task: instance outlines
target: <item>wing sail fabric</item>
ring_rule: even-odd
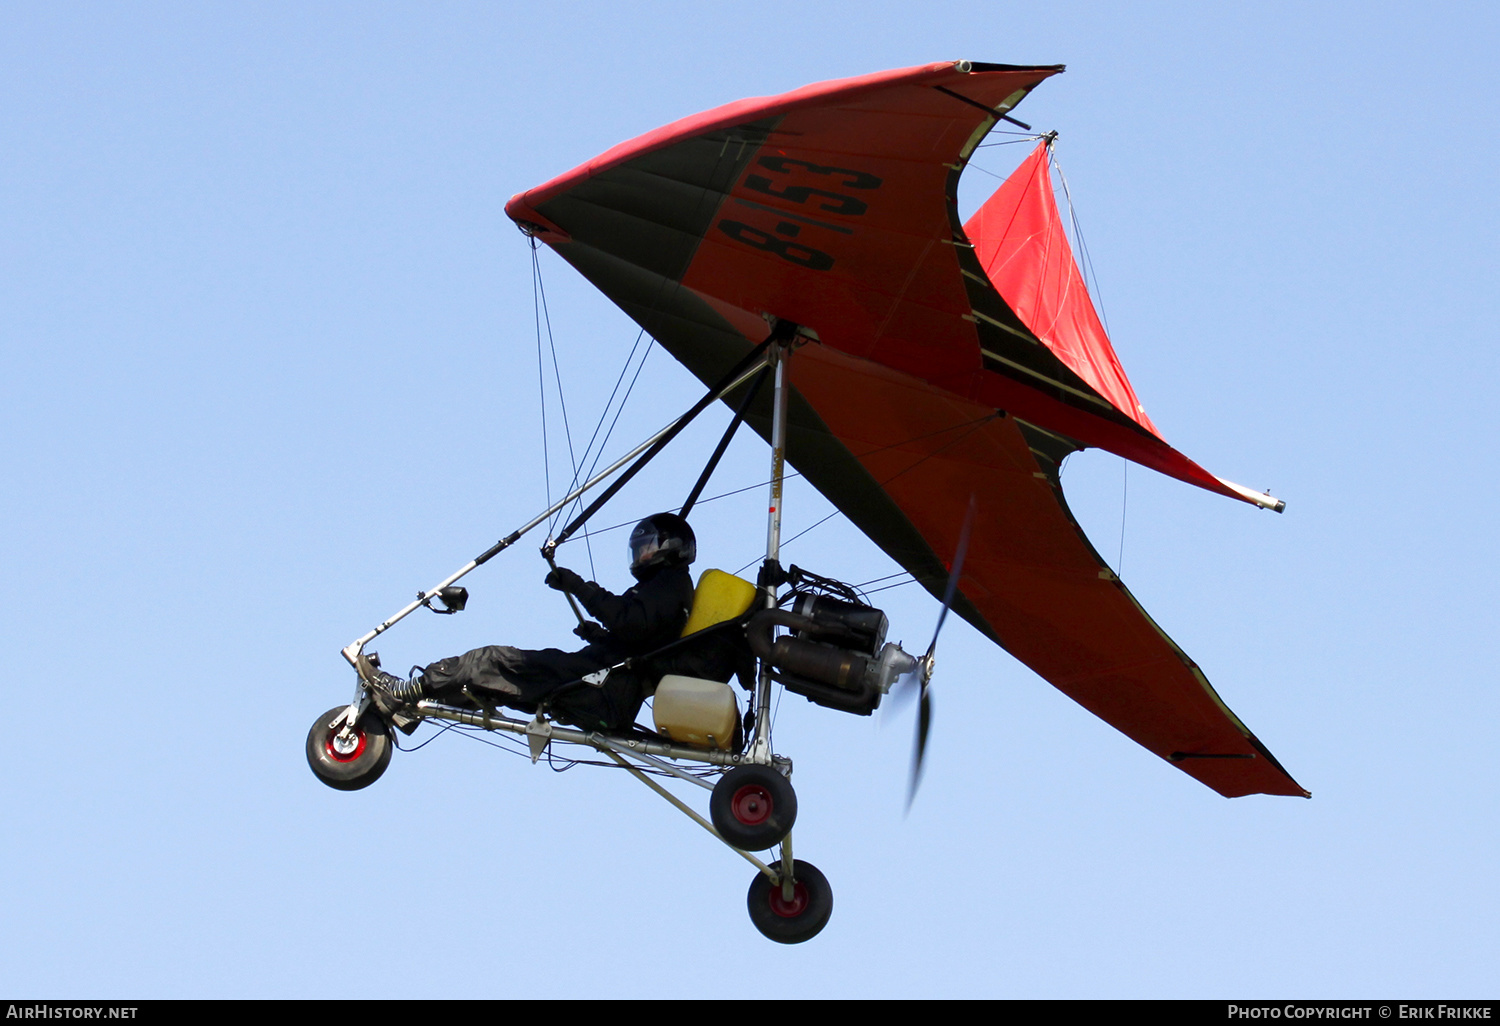
[[[1160,438],[1127,378],[1094,307],[1068,241],[1050,180],[1048,143],[1042,143],[964,226],[987,276],[1017,315],[1054,354],[1121,412]]]
[[[549,244],[704,382],[714,381],[766,334],[768,318],[788,319],[817,333],[793,358],[789,461],[891,557],[939,595],[969,495],[979,481],[980,505],[955,611],[1091,711],[1222,794],[1305,794],[1218,699],[1199,671],[1134,602],[1073,524],[1056,485],[1056,463],[1068,450],[1097,445],[1202,487],[1235,494],[1160,439],[1138,408],[1123,374],[1079,359],[1077,338],[1056,326],[1083,315],[1053,298],[1065,285],[1041,288],[1042,301],[1012,305],[992,281],[957,215],[955,187],[968,155],[999,118],[1060,67],[1021,67],[947,62],[814,85],[781,96],[739,102],[688,118],[622,145],[509,201],[506,212],[527,231]],[[1110,351],[1102,332],[1084,339],[1085,355]],[[768,396],[746,418],[765,435]],[[977,225],[985,247],[1007,236]]]
[[[809,346],[793,355],[791,375],[800,395],[821,416],[821,427],[846,447],[866,479],[877,482],[899,515],[950,559],[957,544],[965,496],[974,495],[978,510],[959,587],[967,605],[954,610],[972,620],[975,613],[994,641],[1071,698],[1142,745],[1227,797],[1258,793],[1298,796],[1306,794],[1223,702],[1199,668],[1146,613],[1090,545],[1069,512],[1055,477],[1042,472],[1025,424],[870,363]],[[835,466],[797,464],[831,498],[851,486],[840,479],[854,475]],[[872,537],[891,513],[863,506],[850,494],[837,504]],[[909,567],[936,594],[947,577],[942,568]],[[818,428],[804,422],[792,437],[792,446]]]

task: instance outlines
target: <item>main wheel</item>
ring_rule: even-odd
[[[747,903],[752,923],[764,936],[779,943],[794,944],[809,940],[822,930],[831,916],[833,901],[831,887],[826,878],[814,865],[794,859],[795,880],[792,901],[786,901],[780,884],[774,884],[763,874],[757,874],[749,889]]]
[[[710,802],[711,820],[722,838],[734,847],[747,851],[759,851],[775,846],[790,832],[795,821],[797,809],[795,792],[785,776],[768,766],[750,765],[735,768],[723,775],[714,788]]]
[[[343,705],[330,710],[314,722],[308,734],[306,748],[307,761],[315,775],[328,786],[345,791],[359,790],[375,782],[386,769],[392,757],[393,746],[386,726],[379,716],[369,713],[363,716],[351,733],[329,725],[349,708]]]

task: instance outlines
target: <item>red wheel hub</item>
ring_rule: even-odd
[[[771,815],[774,809],[772,797],[769,791],[760,785],[751,784],[740,787],[733,795],[730,806],[732,813],[737,821],[747,826],[756,826],[765,822]]]
[[[348,763],[358,760],[365,751],[367,742],[366,733],[362,730],[355,730],[356,744],[352,751],[346,754],[339,752],[333,744],[338,733],[330,733],[326,739],[324,745],[327,755],[334,761],[341,763]]]
[[[772,911],[777,915],[784,918],[793,918],[800,915],[806,910],[808,903],[808,890],[802,882],[796,882],[793,886],[794,891],[792,900],[788,902],[783,897],[781,885],[772,885],[769,894],[769,904]]]

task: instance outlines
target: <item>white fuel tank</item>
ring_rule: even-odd
[[[653,713],[656,730],[676,742],[705,749],[730,750],[740,714],[732,686],[724,683],[678,675],[667,675],[658,683],[653,704]]]

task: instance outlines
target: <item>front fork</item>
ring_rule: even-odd
[[[342,718],[342,724],[331,741],[337,751],[341,745],[348,745],[355,741],[357,724],[372,704],[366,685],[360,680],[352,701]]]

